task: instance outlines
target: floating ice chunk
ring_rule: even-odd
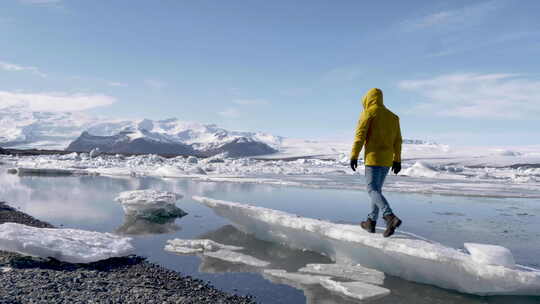
[[[98,147],[97,147],[93,149],[89,152],[89,157],[92,158],[94,158],[102,154],[102,153]]]
[[[102,233],[89,231],[69,229],[36,228],[14,223],[5,223],[0,226],[0,249],[11,252],[17,252],[26,255],[42,257],[51,257],[63,261],[73,263],[89,263],[113,257],[118,257],[128,255],[132,253],[134,248],[131,244],[131,239],[114,235],[109,233]]]
[[[357,264],[309,264],[297,271],[301,272],[315,274],[326,275],[339,278],[346,279],[353,281],[358,281],[371,284],[382,285],[384,282],[385,277],[384,273],[373,269],[367,268]]]
[[[266,261],[261,260],[249,255],[240,253],[235,251],[225,250],[227,249],[222,249],[217,251],[203,252],[203,255],[213,258],[232,263],[237,264],[241,264],[256,267],[266,267],[271,264]]]
[[[381,234],[370,234],[356,225],[335,224],[330,222],[306,218],[275,210],[237,203],[227,202],[201,197],[193,197],[193,199],[211,208],[219,215],[226,217],[241,231],[252,234],[259,239],[283,243],[294,248],[312,250],[326,255],[338,263],[357,263],[396,276],[412,281],[434,285],[467,293],[482,295],[506,294],[511,295],[540,295],[540,270],[526,270],[521,267],[508,267],[497,265],[478,264],[470,255],[455,249],[424,240],[397,235],[390,238],[383,238]]]
[[[181,254],[201,254],[205,256],[236,264],[242,264],[255,267],[267,267],[270,263],[256,258],[252,256],[236,252],[236,251],[244,249],[241,247],[221,244],[217,242],[207,239],[197,239],[191,240],[176,239],[172,240],[169,240],[167,245],[165,246],[165,250]]]
[[[296,282],[293,286],[299,287],[299,285],[308,285],[321,284],[321,282],[330,278],[329,276],[321,275],[317,275],[297,273],[291,273],[281,269],[264,269],[262,273],[270,276],[274,278],[286,279],[287,281]]]
[[[415,177],[427,177],[434,178],[439,176],[440,174],[437,170],[430,165],[424,162],[417,162],[412,166],[403,170],[403,174],[408,176]]]
[[[313,285],[318,284],[331,292],[361,301],[372,300],[386,296],[390,294],[390,290],[377,286],[360,282],[340,282],[333,280],[328,276],[312,275],[296,273],[289,273],[283,270],[273,269],[265,269],[262,273],[271,278],[278,279],[297,288],[303,289],[303,285]]]
[[[224,249],[232,251],[242,250],[242,247],[221,244],[217,242],[207,239],[194,239],[190,240],[186,239],[175,239],[166,241],[169,243],[165,246],[165,250],[182,254],[192,254],[209,252],[213,252]]]
[[[483,244],[471,243],[465,243],[464,246],[471,255],[473,261],[481,264],[498,265],[509,267],[515,267],[515,262],[513,256],[509,249],[501,246]]]
[[[0,267],[0,272],[7,273],[5,272],[9,272],[13,270],[11,267]]]
[[[168,217],[180,217],[188,214],[175,206],[175,202],[183,197],[182,195],[166,191],[148,190],[136,190],[134,191],[128,191],[120,193],[118,197],[114,200],[121,203],[126,214],[145,218]]]
[[[197,164],[198,162],[198,158],[193,156],[189,156],[186,160],[187,163],[192,164]]]
[[[377,299],[386,296],[390,294],[390,290],[388,289],[377,286],[360,282],[340,282],[328,279],[321,282],[323,287],[335,293],[342,294],[345,296],[359,300],[364,301]]]
[[[202,168],[198,166],[191,168],[188,170],[189,173],[199,175],[205,175],[207,174],[205,170]]]

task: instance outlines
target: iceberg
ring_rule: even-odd
[[[181,217],[186,215],[187,213],[175,206],[175,202],[183,197],[182,195],[166,191],[148,190],[137,190],[133,191],[128,191],[120,193],[118,197],[114,200],[122,204],[125,213],[129,215],[152,219],[156,218],[173,217]]]
[[[406,280],[433,285],[466,293],[480,295],[540,295],[540,270],[517,265],[513,267],[481,263],[466,252],[422,239],[399,235],[389,238],[384,238],[379,234],[369,234],[358,226],[333,223],[326,221],[307,218],[276,210],[244,204],[194,196],[194,200],[213,209],[217,214],[228,219],[241,231],[252,234],[259,239],[282,243],[294,248],[310,250],[326,255],[339,264],[349,263],[360,264]]]
[[[390,294],[390,290],[385,288],[361,282],[342,282],[336,281],[327,276],[303,274],[297,273],[290,273],[283,270],[275,269],[265,269],[262,274],[269,280],[278,283],[285,283],[303,290],[305,285],[319,285],[331,292],[337,294],[350,298],[363,301],[374,300],[386,296]]]
[[[131,238],[117,236],[113,234],[71,229],[37,228],[15,223],[5,223],[0,225],[0,250],[12,252],[16,252],[21,254],[46,258],[51,257],[58,260],[71,263],[89,263],[113,257],[119,257],[128,255],[132,253],[134,249],[131,243]]]

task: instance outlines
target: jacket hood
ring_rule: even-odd
[[[377,88],[371,88],[366,94],[363,98],[362,102],[363,106],[364,109],[368,109],[368,108],[376,105],[379,106],[384,106],[383,101],[383,95],[381,90]]]

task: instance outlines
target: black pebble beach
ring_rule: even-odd
[[[65,263],[57,260],[26,257],[19,254],[0,251],[0,303],[161,303],[256,303],[251,296],[244,296],[232,295],[216,289],[204,281],[196,279],[148,262],[144,258],[136,256],[109,259],[89,264],[77,264]],[[13,222],[41,228],[54,228],[50,224],[34,218],[11,207],[0,201],[0,224],[7,222]]]

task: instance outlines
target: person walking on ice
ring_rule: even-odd
[[[390,169],[397,175],[401,169],[401,153],[402,139],[399,121],[399,117],[386,108],[383,103],[383,94],[381,90],[377,88],[373,88],[368,91],[362,100],[363,108],[356,130],[354,141],[350,158],[350,165],[353,171],[356,171],[358,164],[358,157],[361,150],[365,146],[364,158],[365,168],[365,177],[367,185],[367,191],[371,200],[371,212],[368,216],[366,221],[361,222],[361,227],[371,233],[375,233],[376,222],[381,211],[387,227],[383,234],[384,238],[392,235],[402,222],[393,212],[388,202],[382,193],[382,189],[384,181]]]

